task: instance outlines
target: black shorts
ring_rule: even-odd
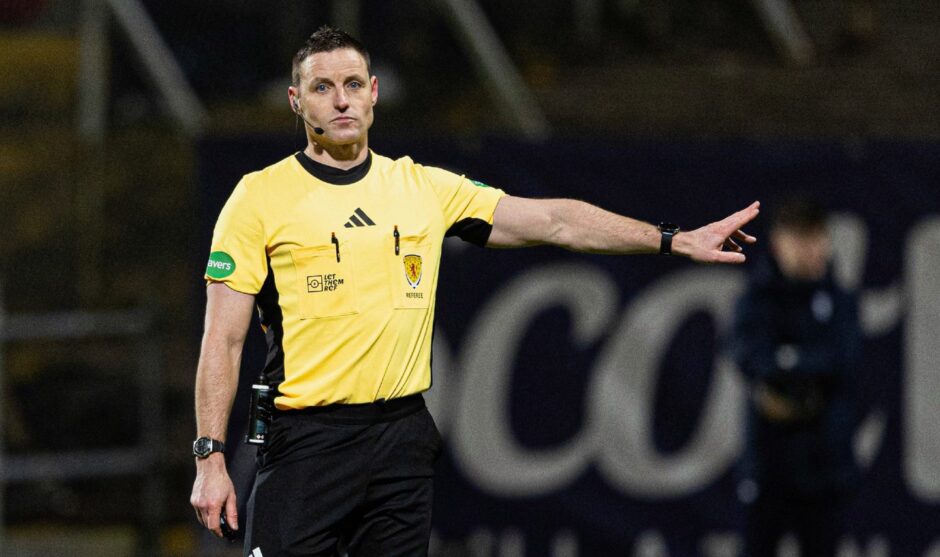
[[[276,412],[265,445],[259,450],[257,477],[249,500],[244,555],[254,557],[319,556],[382,557],[427,555],[430,532],[434,466],[441,449],[441,437],[420,394],[380,403],[331,406],[300,411]]]

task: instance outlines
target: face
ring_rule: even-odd
[[[316,53],[307,57],[300,66],[300,86],[289,88],[289,99],[292,104],[296,101],[302,115],[311,126],[322,128],[325,133],[313,136],[320,144],[345,145],[365,142],[368,130],[373,122],[373,107],[377,101],[377,78],[369,76],[365,60],[358,52],[350,48],[344,48],[326,52]]]
[[[809,281],[816,281],[821,279],[825,276],[831,256],[831,243],[828,233],[824,227],[808,230],[796,230],[791,228],[783,227],[772,231],[770,235],[770,244],[773,255],[784,275],[791,279]]]

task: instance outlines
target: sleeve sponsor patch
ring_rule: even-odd
[[[486,188],[490,188],[492,187],[487,184],[476,180],[470,179],[469,181],[476,186]]]
[[[206,275],[213,279],[221,279],[230,276],[235,270],[236,266],[232,257],[224,251],[216,251],[211,253],[209,259],[206,270]]]

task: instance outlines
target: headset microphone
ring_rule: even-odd
[[[308,121],[303,115],[298,112],[298,116],[309,126],[311,127],[315,134],[320,135],[324,135],[325,131],[322,127],[315,126]]]
[[[306,124],[310,126],[317,135],[322,135],[326,132],[323,128],[313,125],[302,115],[298,101],[295,99],[293,99],[292,105],[297,116],[301,118]]]

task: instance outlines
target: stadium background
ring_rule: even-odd
[[[0,223],[0,339],[2,555],[227,555],[239,553],[199,532],[187,500],[194,470],[188,448],[193,436],[192,387],[204,299],[200,278],[215,215],[238,176],[298,150],[304,141],[285,102],[288,60],[302,38],[324,21],[347,27],[367,42],[381,85],[372,148],[446,167],[520,195],[578,197],[639,218],[695,226],[760,198],[768,209],[786,190],[811,189],[835,214],[838,279],[862,290],[866,359],[858,374],[865,414],[855,446],[865,477],[842,553],[869,557],[940,555],[940,410],[936,410],[940,271],[940,6],[931,0],[723,1],[644,0],[540,2],[363,1],[304,2],[54,1],[0,1]],[[431,405],[449,446],[440,466],[432,554],[442,556],[736,556],[741,512],[733,466],[740,449],[741,380],[724,356],[722,334],[745,270],[696,267],[675,259],[590,257],[546,248],[492,253],[448,241],[441,283]],[[232,456],[242,499],[250,477],[251,450],[239,446]],[[258,358],[260,337],[249,339],[246,366]],[[245,402],[237,400],[231,438],[236,440]],[[793,9],[791,20],[760,10],[769,5]]]

